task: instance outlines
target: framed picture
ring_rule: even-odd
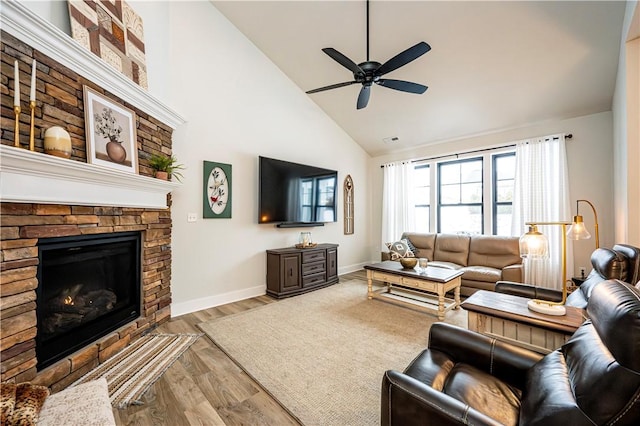
[[[203,218],[231,218],[231,212],[232,188],[231,184],[232,172],[232,166],[228,164],[204,161],[203,164]]]
[[[115,102],[87,86],[84,86],[85,127],[87,146],[87,159],[88,163],[101,165],[111,168],[133,173],[138,173],[136,122],[135,112]]]

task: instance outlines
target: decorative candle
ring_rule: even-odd
[[[20,93],[19,72],[18,62],[17,59],[14,63],[14,106],[20,106]]]
[[[35,101],[36,85],[36,61],[37,60],[33,59],[32,66],[31,80],[30,95],[30,100],[31,102]]]

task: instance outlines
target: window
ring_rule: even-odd
[[[483,161],[481,157],[438,164],[438,232],[449,233],[465,232],[482,234],[483,230]]]
[[[414,178],[416,183],[414,196],[415,202],[415,232],[430,232],[430,226],[431,212],[430,207],[431,201],[431,188],[430,165],[419,165],[414,168]]]
[[[515,170],[515,153],[507,153],[493,156],[493,228],[493,234],[507,236],[511,235],[512,210]]]
[[[515,151],[502,150],[498,153],[487,152],[478,156],[451,161],[437,162],[437,161],[417,163],[414,167],[414,194],[415,232],[469,233],[478,234],[485,232],[505,236],[511,235],[511,224],[515,169]]]

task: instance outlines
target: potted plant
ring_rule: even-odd
[[[167,156],[155,154],[150,157],[149,162],[150,167],[154,170],[154,177],[165,180],[169,180],[169,176],[175,176],[177,181],[181,181],[182,175],[180,171],[186,168],[181,164],[177,163],[175,156]]]

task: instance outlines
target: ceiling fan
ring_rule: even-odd
[[[382,64],[378,62],[369,60],[369,0],[367,0],[366,5],[367,27],[367,61],[357,64],[334,48],[323,48],[322,51],[344,67],[350,70],[353,74],[355,80],[335,84],[311,90],[305,93],[309,94],[334,89],[358,83],[362,84],[357,103],[357,109],[361,109],[367,106],[370,96],[371,87],[373,83],[392,89],[404,92],[419,94],[424,93],[428,87],[423,85],[407,81],[381,78],[382,76],[407,64],[428,52],[432,48],[425,42],[420,42],[395,56]]]

